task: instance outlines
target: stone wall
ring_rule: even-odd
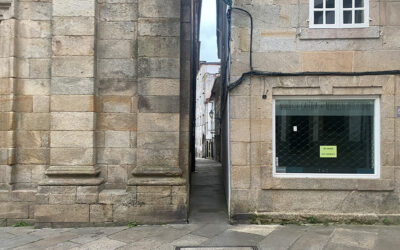
[[[185,222],[187,217],[187,197],[189,125],[190,16],[190,1],[180,0],[20,0],[12,2],[9,13],[16,15],[3,15],[5,20],[0,20],[0,117],[0,217],[8,225],[21,220],[43,226],[102,224],[108,223],[123,224],[130,222],[146,223]]]
[[[229,101],[230,113],[231,216],[256,213],[284,218],[291,214],[314,216],[324,214],[331,218],[341,214],[351,217],[374,215],[380,216],[393,215],[398,220],[400,213],[399,201],[400,197],[400,142],[398,135],[400,120],[396,116],[396,106],[400,106],[400,77],[393,75],[379,76],[341,77],[336,76],[290,77],[256,77],[248,78],[238,87],[231,92]],[[277,178],[272,176],[272,145],[273,141],[272,120],[272,101],[275,96],[380,96],[381,116],[381,178],[372,180],[360,179],[321,179],[299,178]],[[254,16],[254,69],[264,71],[289,72],[314,71],[340,71],[344,72],[365,71],[399,70],[400,66],[400,32],[400,1],[379,2],[370,0],[370,27],[363,29],[309,29],[307,21],[308,17],[308,1],[279,1],[235,0],[234,6],[246,9]],[[234,81],[243,73],[249,71],[249,17],[237,11],[233,11],[232,18],[231,68],[230,81]],[[267,92],[267,99],[262,98],[263,92]]]

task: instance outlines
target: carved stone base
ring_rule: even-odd
[[[137,176],[152,176],[171,177],[178,177],[182,176],[182,170],[177,166],[138,166],[132,171],[132,175]]]
[[[40,186],[96,186],[100,185],[104,182],[104,178],[94,177],[78,177],[74,176],[73,178],[62,177],[50,178],[39,183]]]
[[[67,176],[74,175],[79,176],[83,175],[87,176],[88,175],[92,175],[96,176],[100,173],[100,169],[98,167],[94,166],[51,166],[46,170],[46,175],[51,176],[58,176],[69,175]]]
[[[184,178],[180,177],[134,177],[128,180],[128,186],[182,186],[186,184],[186,180]]]
[[[38,185],[45,186],[96,186],[102,184],[105,179],[98,177],[100,170],[97,166],[50,166],[46,172],[47,178]]]

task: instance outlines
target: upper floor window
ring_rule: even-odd
[[[369,0],[310,0],[310,28],[360,28],[369,26]]]

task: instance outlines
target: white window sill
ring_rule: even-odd
[[[336,28],[332,29],[314,28],[299,28],[297,32],[300,40],[311,40],[334,39],[376,39],[380,38],[380,30],[379,26],[372,26],[365,28]]]

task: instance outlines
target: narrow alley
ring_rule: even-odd
[[[190,201],[190,206],[189,223],[228,223],[228,219],[224,189],[223,180],[223,171],[220,163],[212,160],[198,158],[196,161],[196,171],[192,173],[192,179]]]

